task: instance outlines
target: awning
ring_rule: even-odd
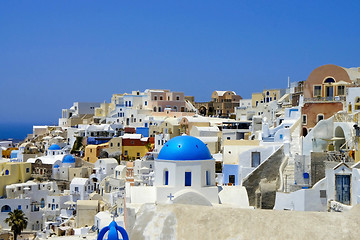
[[[332,141],[343,140],[346,138],[338,137],[334,137],[330,139],[320,138],[323,140],[328,141]]]

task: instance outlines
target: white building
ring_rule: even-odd
[[[58,188],[55,182],[37,182],[30,181],[23,183],[13,184],[6,186],[7,199],[0,199],[0,207],[1,211],[0,216],[0,225],[7,229],[7,224],[3,223],[4,219],[8,217],[8,212],[12,211],[15,209],[19,209],[23,211],[28,219],[28,223],[27,230],[41,230],[43,226],[44,222],[44,216],[47,212],[48,196],[53,195],[59,194]]]
[[[285,210],[308,211],[335,211],[340,212],[349,210],[352,207],[360,203],[360,179],[359,181],[360,174],[359,163],[356,164],[350,167],[347,163],[340,162],[335,166],[326,168],[325,177],[319,181],[310,189],[302,189],[294,192],[288,193],[276,192],[276,200],[274,209],[280,210],[287,209]]]
[[[153,185],[154,177],[154,160],[146,160],[146,157],[143,157],[145,158],[135,160],[133,169],[134,173],[134,176],[135,184],[151,186]]]
[[[99,159],[95,162],[95,166],[92,170],[96,172],[92,174],[91,174],[90,178],[94,183],[94,190],[98,189],[98,186],[101,181],[107,176],[114,174],[114,170],[118,164],[117,160],[113,158],[102,158],[104,159]]]
[[[194,137],[188,136],[179,136],[172,139],[166,143],[160,152],[158,157],[155,161],[155,174],[154,187],[140,186],[131,187],[130,191],[128,191],[132,203],[158,202],[159,203],[176,203],[200,205],[210,205],[219,203],[218,196],[218,189],[215,183],[215,162],[205,144],[200,140]]]
[[[60,119],[59,117],[59,126],[63,127],[67,127],[69,124],[68,119],[72,118],[73,117],[80,117],[86,115],[94,115],[95,109],[96,108],[100,107],[101,103],[91,102],[74,102],[72,107],[69,109],[62,109],[62,115]]]
[[[88,200],[89,196],[89,194],[93,192],[95,187],[93,183],[90,179],[86,178],[73,178],[73,179],[70,184],[70,193],[72,196],[74,202],[76,202],[78,200]]]

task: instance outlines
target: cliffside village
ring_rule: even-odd
[[[131,235],[133,230],[139,223],[139,213],[144,205],[181,204],[211,207],[221,212],[222,207],[253,209],[329,212],[347,212],[360,202],[360,158],[359,145],[360,127],[359,123],[360,103],[360,68],[346,68],[334,65],[324,65],[314,69],[305,81],[288,83],[285,89],[265,89],[259,93],[253,93],[251,99],[244,99],[233,91],[213,91],[210,102],[196,102],[194,98],[175,91],[154,89],[112,95],[110,103],[76,102],[68,109],[63,109],[57,126],[33,126],[33,133],[17,146],[11,141],[1,141],[2,157],[0,161],[0,224],[3,230],[1,239],[9,239],[8,226],[5,220],[13,209],[21,209],[28,218],[27,233],[33,233],[40,239],[56,236],[63,236],[95,234],[114,221]]]

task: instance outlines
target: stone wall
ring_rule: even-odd
[[[282,146],[264,162],[247,177],[243,181],[243,185],[246,189],[248,194],[249,202],[250,206],[255,206],[259,208],[272,209],[275,203],[276,190],[279,186],[279,169],[281,164],[285,159],[284,151],[284,147]]]
[[[133,226],[127,225],[127,229],[130,239],[195,239],[199,240],[206,239],[358,239],[360,234],[360,229],[358,226],[358,220],[360,216],[359,206],[354,207],[351,211],[344,213],[284,211],[263,210],[255,209],[256,210],[225,207],[194,206],[177,204],[161,205],[146,204],[141,208],[137,214],[136,220]]]

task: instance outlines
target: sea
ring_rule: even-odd
[[[48,123],[0,123],[0,140],[6,140],[10,139],[15,141],[19,141],[24,140],[27,136],[28,134],[32,134],[34,125],[52,125]]]

